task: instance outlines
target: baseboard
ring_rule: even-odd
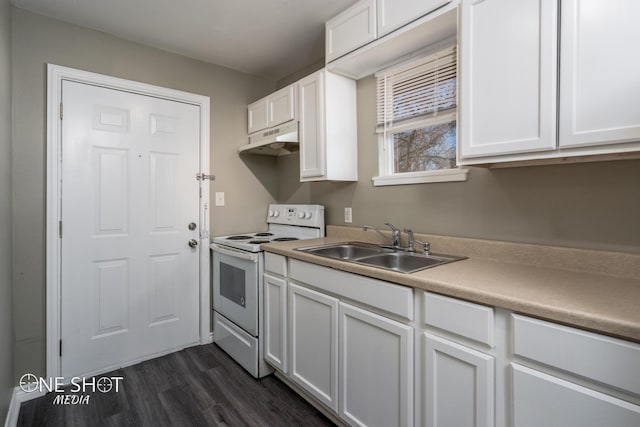
[[[12,396],[8,412],[6,418],[4,426],[7,427],[16,427],[18,422],[20,409],[22,403],[45,395],[45,393],[40,391],[29,392],[25,392],[21,389],[19,387],[15,387],[12,392]]]

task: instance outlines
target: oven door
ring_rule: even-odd
[[[261,253],[254,253],[238,250],[223,246],[212,244],[213,256],[213,302],[214,310],[233,322],[255,337],[258,335],[258,293]]]

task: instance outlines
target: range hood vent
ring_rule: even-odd
[[[242,154],[246,153],[251,154],[277,156],[287,155],[299,150],[298,123],[296,120],[288,123],[251,135],[249,139],[249,144],[239,147],[239,153]]]

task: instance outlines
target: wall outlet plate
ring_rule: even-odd
[[[345,207],[344,210],[344,222],[347,223],[352,223],[352,208],[350,207]]]

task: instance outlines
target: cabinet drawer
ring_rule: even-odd
[[[640,345],[633,343],[585,331],[519,315],[513,314],[514,354],[630,392],[640,395]]]
[[[424,292],[424,323],[488,345],[494,347],[494,312],[493,308],[427,292]]]
[[[329,62],[376,39],[377,35],[376,24],[376,5],[375,0],[362,0],[350,8],[330,20],[326,22],[326,62]]]
[[[264,256],[265,266],[265,271],[279,275],[283,277],[287,277],[287,268],[286,257],[279,255],[267,252],[265,252],[265,258]]]
[[[413,320],[413,290],[407,287],[336,270],[297,260],[290,259],[290,277],[300,282],[334,294],[339,295],[409,320]]]

